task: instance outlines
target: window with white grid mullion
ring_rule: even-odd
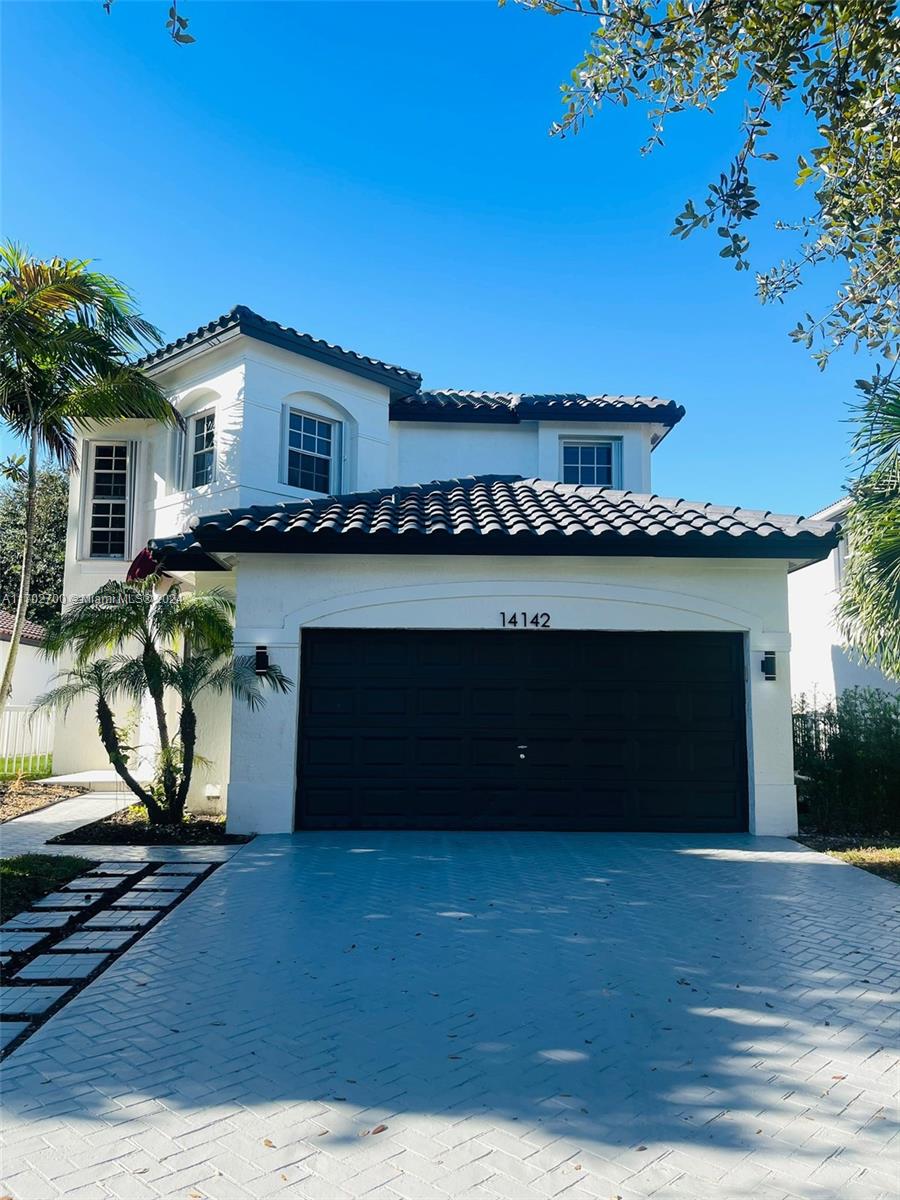
[[[334,481],[334,462],[336,439],[334,423],[292,410],[288,416],[287,483],[291,486],[325,494],[332,492]]]

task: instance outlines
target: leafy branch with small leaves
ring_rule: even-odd
[[[593,26],[586,54],[562,89],[565,115],[550,127],[558,137],[577,132],[606,105],[644,104],[651,124],[643,153],[662,145],[667,119],[688,109],[709,113],[728,90],[741,89],[747,97],[733,160],[699,199],[688,199],[671,232],[682,240],[699,230],[714,230],[722,243],[719,254],[739,271],[751,270],[749,224],[761,215],[757,168],[778,158],[765,143],[771,128],[789,102],[802,111],[810,142],[797,147],[796,187],[809,199],[801,219],[774,221],[775,229],[786,235],[786,254],[778,264],[755,272],[757,294],[762,303],[783,302],[805,282],[811,269],[829,263],[845,275],[826,311],[805,314],[789,332],[793,340],[807,349],[821,369],[842,346],[865,351],[889,365],[858,385],[863,401],[854,410],[860,476],[852,485],[848,533],[852,553],[840,618],[851,645],[863,658],[900,679],[900,475],[896,463],[898,432],[897,387],[892,380],[900,355],[900,18],[893,0],[520,0],[521,5],[557,16],[568,14],[588,18]]]
[[[672,231],[683,238],[700,229],[714,229],[724,244],[719,253],[739,270],[750,270],[748,223],[760,214],[756,166],[779,157],[764,146],[774,118],[791,102],[800,105],[815,139],[797,154],[796,184],[810,193],[809,211],[804,220],[778,222],[776,227],[795,238],[789,254],[778,264],[755,275],[762,301],[782,301],[802,283],[808,268],[827,261],[843,264],[848,272],[830,310],[818,318],[807,313],[790,335],[812,349],[820,365],[845,342],[895,359],[900,351],[900,27],[894,0],[675,0],[666,4],[627,0],[519,0],[526,6],[554,14],[573,13],[597,19],[586,54],[562,89],[565,113],[551,128],[560,137],[578,130],[606,104],[644,103],[652,127],[643,152],[662,144],[666,120],[687,109],[709,112],[729,88],[743,89],[748,99],[734,159],[700,200],[688,200]]]
[[[178,13],[178,0],[172,0],[168,12],[166,27],[172,40],[177,44],[184,45],[194,43],[197,39],[187,32],[189,20]],[[102,7],[108,15],[111,11],[115,0],[102,0]]]

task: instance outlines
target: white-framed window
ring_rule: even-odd
[[[567,439],[561,439],[561,480],[565,483],[599,486],[621,486],[621,442],[617,439]]]
[[[295,409],[288,409],[286,416],[284,463],[284,480],[290,486],[324,494],[334,494],[339,488],[340,438],[340,427],[338,423]]]
[[[187,483],[190,488],[197,488],[213,482],[215,477],[215,410],[208,410],[191,418],[189,429],[189,477]]]
[[[104,558],[121,559],[125,557],[128,545],[130,518],[130,456],[128,442],[95,441],[89,444],[89,467],[87,479],[87,520],[85,532],[88,556],[92,558]]]

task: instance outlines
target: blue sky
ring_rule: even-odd
[[[118,0],[108,17],[97,0],[35,3],[3,3],[3,235],[28,244],[34,253],[92,257],[135,289],[147,316],[174,338],[241,302],[283,323],[422,372],[427,385],[521,391],[647,392],[684,403],[688,416],[655,455],[654,489],[663,494],[807,513],[836,498],[848,473],[846,405],[867,362],[846,352],[823,375],[786,334],[798,317],[828,301],[827,280],[808,285],[794,304],[764,310],[755,299],[752,279],[719,260],[715,237],[670,238],[673,216],[717,174],[735,147],[742,98],[729,98],[713,117],[689,113],[671,122],[666,148],[640,156],[647,120],[639,110],[608,111],[576,138],[550,139],[546,130],[558,113],[558,86],[580,55],[589,29],[587,21],[483,3],[225,3],[183,0],[197,44],[178,48],[164,36],[165,0]],[[791,115],[772,148],[787,150],[790,160],[766,169],[766,223],[755,231],[763,267],[782,252],[770,221],[799,209],[790,169],[803,130]]]

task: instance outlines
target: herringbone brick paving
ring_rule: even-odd
[[[5,1190],[17,1200],[196,1197],[220,1200],[370,1197],[377,1200],[528,1200],[660,1197],[664,1200],[896,1200],[898,1193],[897,1061],[900,895],[893,885],[778,839],[578,834],[321,834],[256,839],[9,1057],[3,1071]]]

